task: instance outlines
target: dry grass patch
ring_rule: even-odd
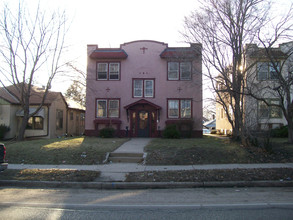
[[[0,180],[5,180],[34,181],[52,181],[73,182],[89,182],[93,181],[100,176],[100,172],[98,171],[75,170],[71,170],[49,169],[30,169],[16,170],[8,169],[0,173]]]
[[[78,138],[70,138],[48,139],[43,139],[26,141],[11,143],[6,143],[7,152],[6,159],[8,163],[13,163],[20,164],[18,163],[33,164],[83,164],[87,165],[96,164],[100,164],[105,158],[106,152],[112,152],[129,139],[123,138],[113,138],[107,139],[91,137],[80,137]]]

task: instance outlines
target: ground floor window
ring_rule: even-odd
[[[281,109],[277,106],[269,106],[263,101],[259,101],[258,104],[258,117],[263,119],[266,118],[282,118],[282,113]],[[276,99],[269,99],[266,101],[270,104],[274,105],[278,105],[280,104],[280,100]]]
[[[43,126],[44,121],[42,117],[37,116],[35,117],[30,117],[28,121],[26,129],[33,130],[43,130],[43,128],[44,124]]]
[[[59,129],[63,129],[63,110],[57,109],[56,112],[56,127],[57,131]]]
[[[119,117],[119,113],[120,105],[119,99],[97,99],[96,102],[97,108],[96,117],[99,118],[117,118]]]
[[[168,118],[191,118],[192,103],[191,99],[168,99]]]

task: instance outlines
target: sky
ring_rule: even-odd
[[[70,54],[76,66],[85,72],[86,70],[86,45],[91,44],[97,44],[101,48],[117,48],[124,43],[137,40],[153,40],[168,43],[168,45],[173,47],[180,46],[188,46],[179,32],[183,29],[184,17],[189,15],[194,8],[198,7],[198,1],[194,0],[101,0],[40,0],[41,6],[45,5],[48,10],[65,10],[70,24],[70,29],[67,35],[67,42],[69,46]],[[61,86],[57,83],[52,86],[52,90],[60,90],[64,91],[69,85]],[[29,0],[28,2],[37,4],[38,0]],[[11,0],[17,3],[19,0]]]
[[[41,7],[48,11],[65,10],[70,24],[70,28],[67,37],[67,43],[69,47],[70,60],[74,60],[75,66],[85,72],[86,70],[86,44],[98,44],[99,47],[114,48],[119,47],[122,43],[138,40],[153,40],[168,43],[170,47],[183,46],[188,46],[179,32],[184,29],[184,17],[190,15],[192,11],[200,7],[199,1],[195,0],[26,0],[27,7],[31,8],[40,1]],[[65,92],[70,84],[70,81],[63,81],[63,86],[57,83],[58,79],[54,82],[51,90]],[[280,8],[275,10],[281,12],[288,4],[293,2],[293,0],[276,0]],[[5,0],[11,4],[17,4],[19,0]]]

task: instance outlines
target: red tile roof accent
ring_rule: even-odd
[[[91,53],[90,58],[97,59],[125,59],[129,56],[127,54],[124,50],[120,49],[97,49]]]

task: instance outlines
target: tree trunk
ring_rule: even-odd
[[[21,141],[24,140],[24,136],[28,121],[29,117],[29,109],[30,108],[26,107],[24,109],[24,117],[23,115],[22,120],[18,135],[17,140],[17,141]]]
[[[291,144],[293,144],[293,122],[292,121],[288,121],[288,142]]]

